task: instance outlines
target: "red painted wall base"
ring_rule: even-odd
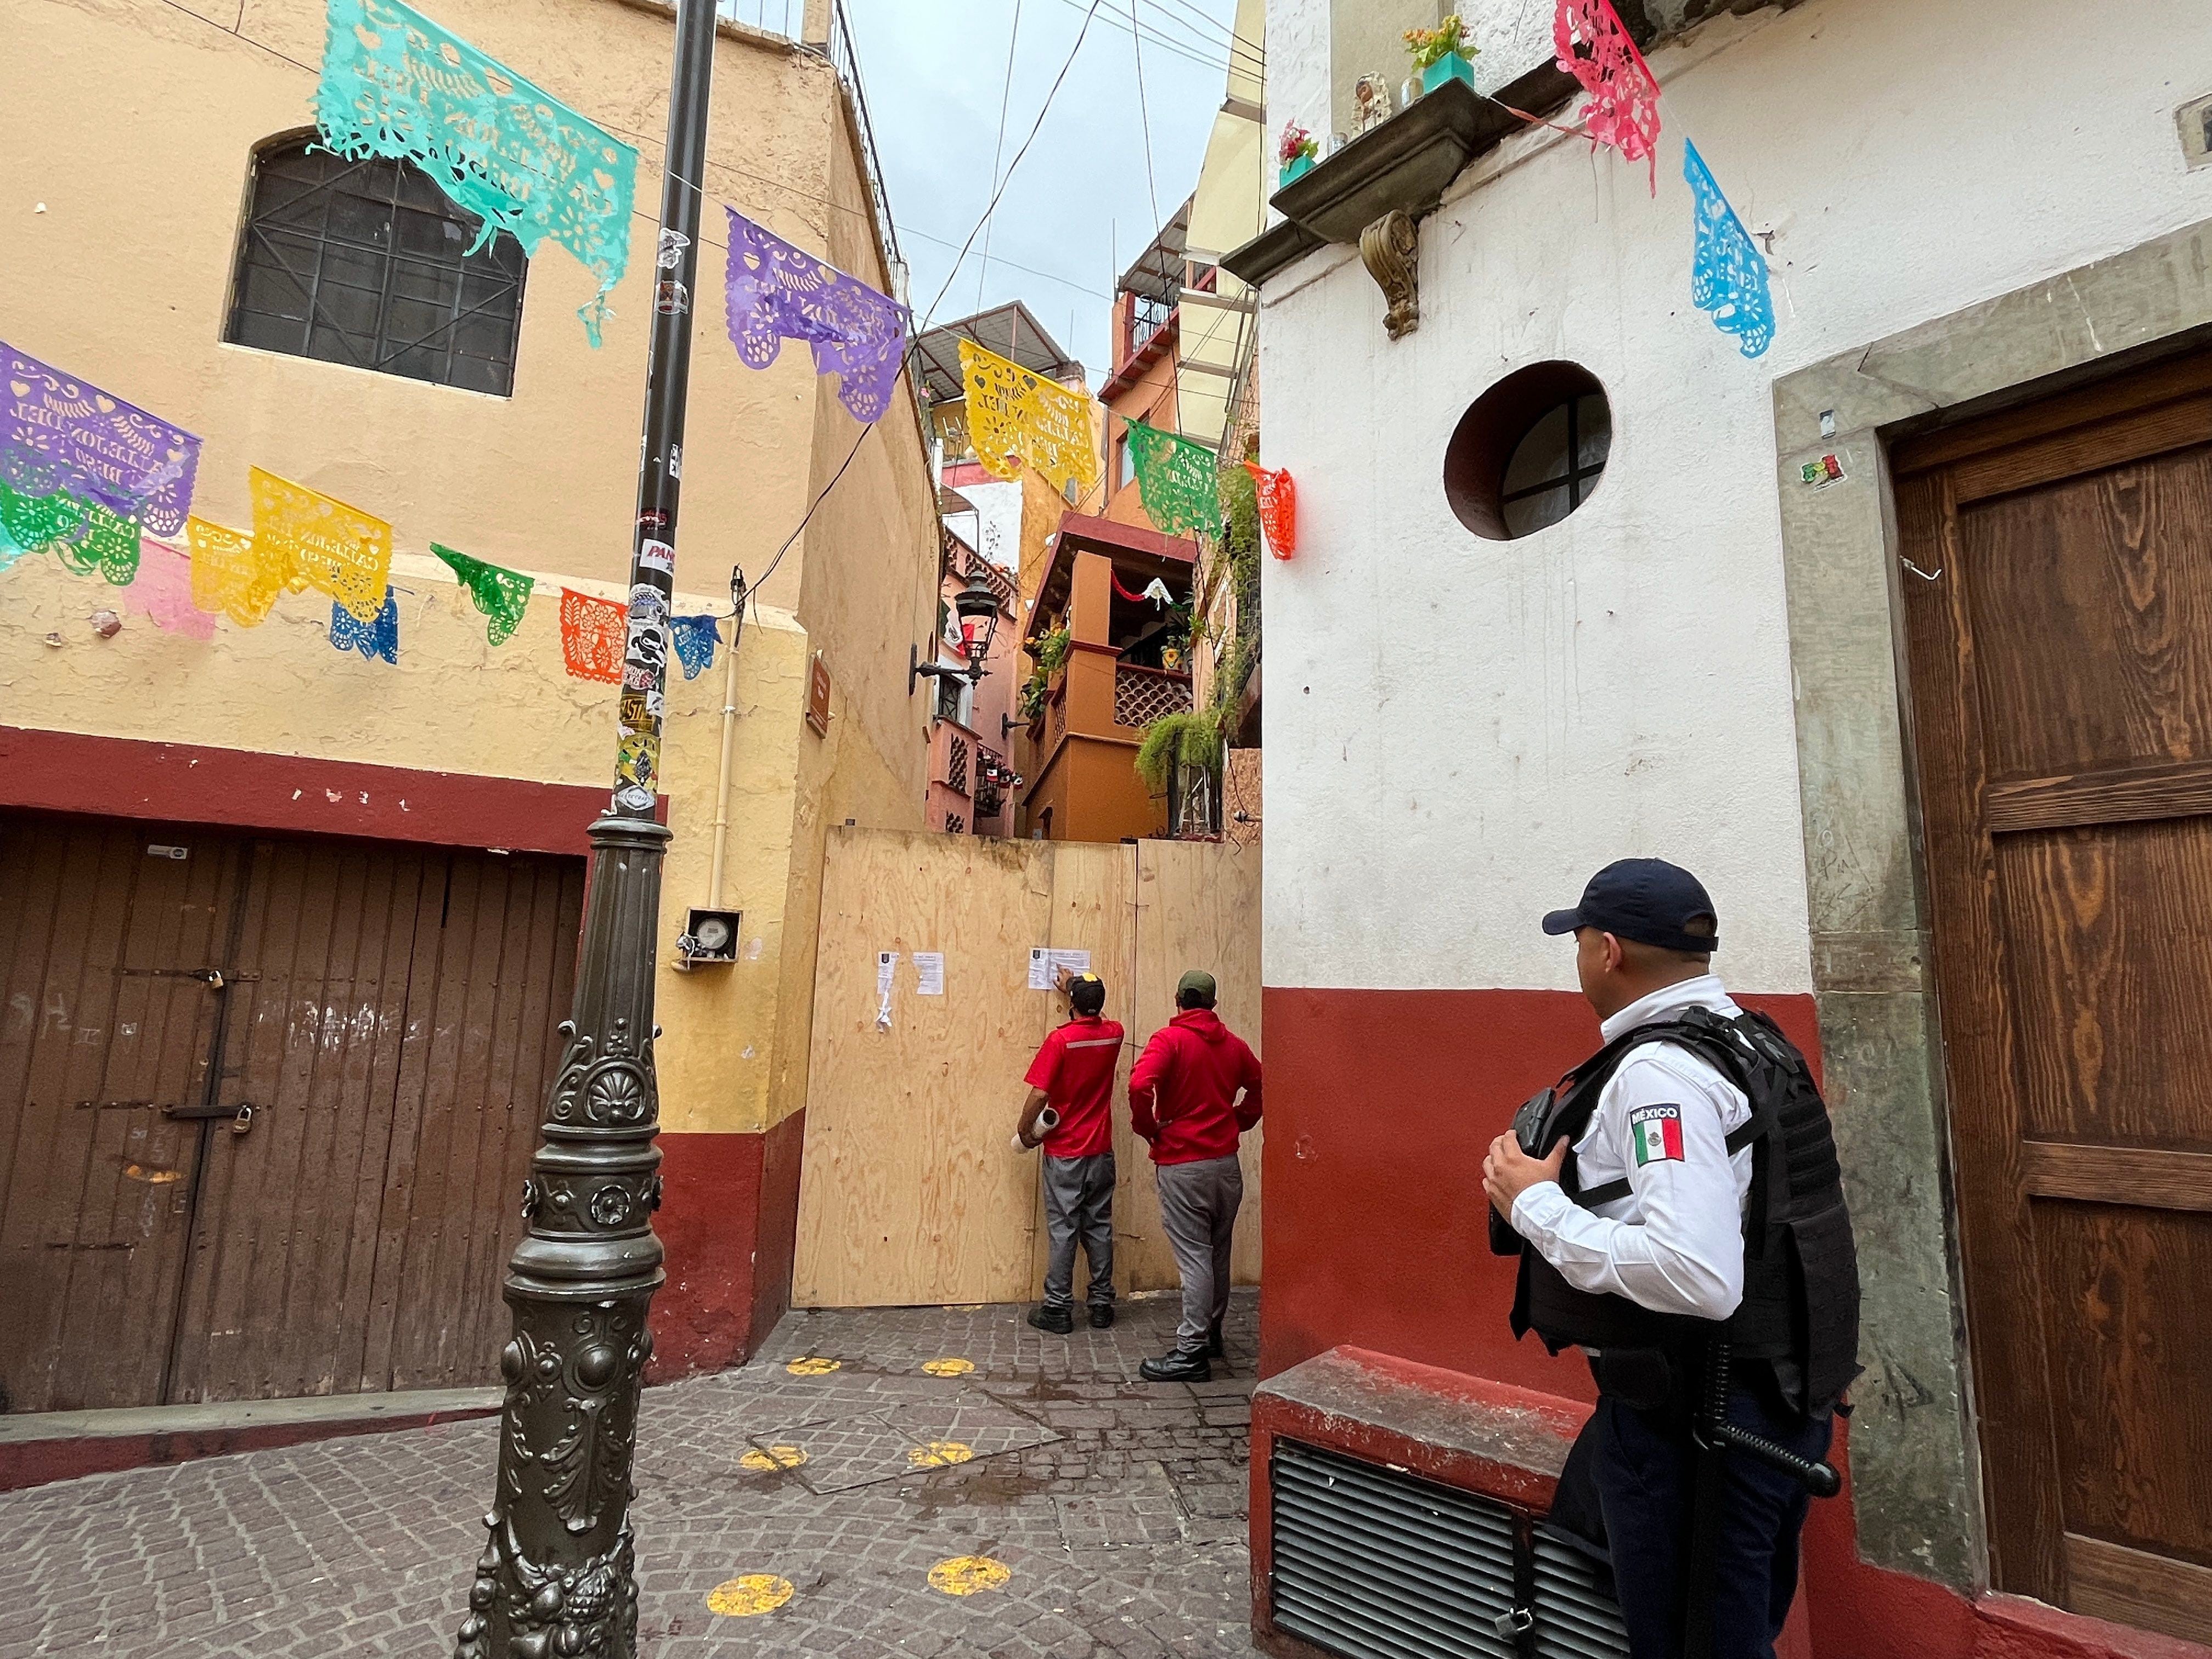
[[[799,1153],[804,1136],[804,1113],[787,1118],[765,1133],[663,1133],[663,1202],[653,1223],[666,1251],[668,1279],[654,1299],[650,1321],[655,1348],[646,1381],[658,1382],[739,1365],[756,1351],[787,1307],[795,1234]]]
[[[1473,1411],[1485,1391],[1528,1392],[1570,1410],[1594,1397],[1587,1366],[1575,1355],[1551,1358],[1534,1339],[1516,1344],[1505,1324],[1514,1283],[1512,1262],[1488,1254],[1480,1158],[1520,1103],[1598,1046],[1597,1022],[1577,994],[1520,990],[1376,991],[1271,988],[1263,992],[1269,1078],[1265,1153],[1261,1375],[1269,1379],[1342,1344],[1371,1352],[1362,1358],[1406,1376],[1420,1370],[1439,1398]],[[1805,1536],[1802,1609],[1814,1659],[2212,1659],[2211,1650],[1997,1595],[1969,1600],[1942,1586],[1862,1562],[1847,1487],[1844,1498],[1815,1504]],[[1811,997],[1741,995],[1743,1004],[1769,1012],[1819,1066],[1819,1035]],[[1264,1595],[1267,1409],[1255,1401],[1254,1449],[1255,1595]],[[1436,1466],[1437,1454],[1404,1447],[1394,1460],[1410,1468]],[[1838,1434],[1837,1458],[1848,1472],[1846,1436]]]

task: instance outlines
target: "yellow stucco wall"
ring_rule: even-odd
[[[222,623],[209,641],[163,632],[132,605],[131,591],[70,574],[52,556],[31,555],[0,575],[0,723],[104,736],[325,757],[423,770],[496,775],[597,787],[611,786],[616,686],[568,677],[562,662],[556,605],[534,602],[514,638],[496,648],[488,645],[483,619],[440,562],[412,555],[395,557],[392,580],[401,617],[398,666],[333,650],[327,640],[328,603],[312,594],[281,602],[267,623],[249,630]],[[722,663],[692,682],[671,678],[665,753],[672,841],[665,866],[657,1015],[665,1031],[656,1054],[665,1127],[675,1130],[757,1130],[768,1125],[799,771],[808,640],[787,612],[766,609],[741,640],[730,813],[732,859],[724,902],[745,910],[739,963],[680,975],[667,965],[687,906],[705,902],[720,747]],[[122,615],[122,631],[102,640],[88,620],[103,606]],[[706,598],[678,594],[679,612],[708,609]],[[810,957],[814,914],[799,919]]]
[[[0,576],[0,723],[597,786],[611,774],[615,688],[565,676],[557,642],[557,582],[617,597],[630,544],[672,14],[645,0],[440,0],[438,21],[640,148],[636,218],[604,348],[593,351],[575,314],[596,284],[568,252],[548,241],[529,264],[513,397],[500,398],[222,343],[253,149],[310,125],[325,11],[316,0],[8,0],[0,6],[0,151],[10,190],[0,250],[0,337],[203,436],[196,513],[246,528],[246,469],[262,465],[391,520],[403,623],[397,668],[330,649],[326,603],[301,595],[253,631],[222,623],[209,643],[159,634],[118,594],[32,556]],[[933,631],[937,527],[926,449],[904,386],[853,466],[761,590],[762,617],[744,630],[726,902],[746,910],[740,965],[680,976],[665,966],[685,906],[706,902],[723,672],[670,684],[664,780],[676,832],[665,872],[658,1054],[664,1124],[673,1131],[760,1131],[802,1104],[823,825],[919,828],[925,791],[925,699],[907,697],[906,646]],[[760,575],[862,432],[798,344],[759,372],[740,363],[723,331],[724,203],[879,287],[890,286],[840,88],[829,64],[787,43],[725,27],[718,40],[680,529],[678,611],[724,609],[730,567]],[[542,579],[522,630],[498,650],[428,546],[431,539]],[[828,738],[802,721],[811,651],[831,663],[836,691]],[[83,617],[103,604],[127,612],[124,633],[99,641]]]

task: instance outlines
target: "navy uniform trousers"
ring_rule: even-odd
[[[1773,1644],[1787,1618],[1797,1582],[1799,1535],[1811,1499],[1802,1485],[1789,1476],[1740,1452],[1729,1456],[1716,1585],[1715,1651],[1711,1656],[1683,1654],[1697,1455],[1680,1413],[1639,1409],[1611,1395],[1600,1395],[1593,1473],[1632,1659],[1773,1659]],[[1739,1388],[1730,1397],[1729,1419],[1811,1460],[1826,1457],[1833,1428],[1828,1414],[1808,1422],[1769,1407],[1758,1391]]]

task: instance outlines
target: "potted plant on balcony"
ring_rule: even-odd
[[[1459,78],[1473,90],[1474,84],[1471,59],[1479,51],[1467,37],[1465,25],[1457,13],[1446,15],[1434,29],[1412,29],[1405,32],[1404,40],[1410,52],[1423,95],[1433,91],[1448,79]]]
[[[1311,168],[1318,154],[1318,144],[1307,129],[1293,122],[1285,125],[1279,143],[1279,186],[1286,185]]]

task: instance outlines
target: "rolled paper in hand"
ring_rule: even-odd
[[[1059,1113],[1048,1106],[1040,1111],[1032,1128],[1040,1139],[1034,1143],[1025,1139],[1018,1129],[1012,1139],[1013,1148],[1018,1152],[1034,1150],[1044,1136],[1058,1127],[1060,1121]]]

